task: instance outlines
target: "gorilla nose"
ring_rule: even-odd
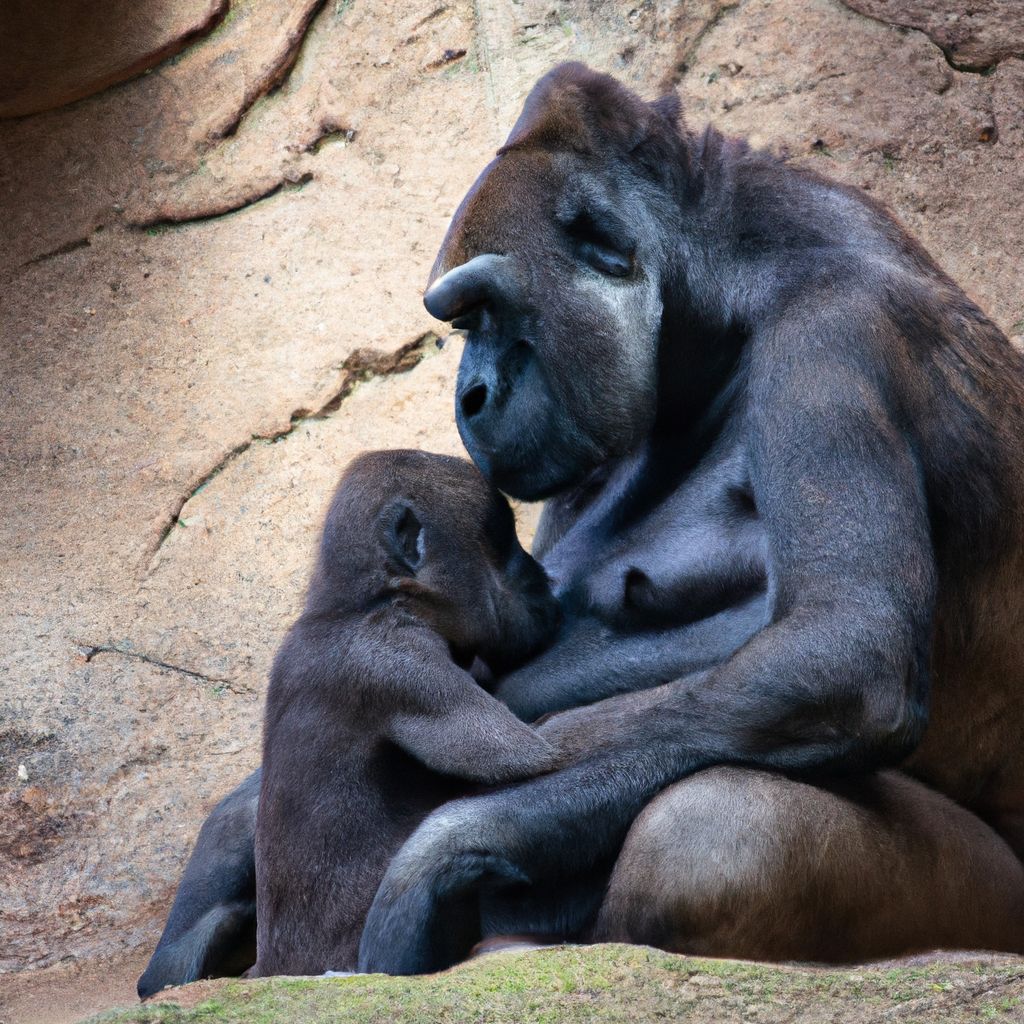
[[[480,382],[472,385],[463,392],[460,398],[461,409],[466,419],[471,419],[483,410],[487,402],[488,396],[488,388],[485,383]]]
[[[514,280],[510,266],[509,257],[495,254],[481,254],[444,274],[430,286],[424,296],[424,304],[428,312],[437,319],[450,322],[468,314],[481,306],[511,299],[514,286]]]

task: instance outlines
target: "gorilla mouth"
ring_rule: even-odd
[[[487,479],[504,493],[518,500],[529,502],[542,501],[575,487],[595,470],[593,466],[568,465],[552,453],[541,449],[528,453],[522,453],[514,458],[503,458],[504,452],[476,452],[469,448],[470,456]]]

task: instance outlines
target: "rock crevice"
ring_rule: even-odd
[[[181,522],[186,505],[201,490],[255,444],[277,443],[290,435],[304,423],[324,419],[334,414],[357,385],[372,379],[406,372],[414,368],[425,355],[429,344],[439,345],[442,341],[434,332],[426,332],[392,352],[382,352],[371,349],[358,349],[346,358],[341,365],[342,375],[339,383],[314,410],[298,409],[291,414],[287,425],[267,433],[257,434],[231,448],[186,491],[160,533],[148,557],[149,569],[153,568],[156,557],[176,526]]]
[[[210,685],[224,688],[240,694],[250,694],[254,692],[251,688],[239,685],[234,681],[226,678],[211,676],[195,670],[172,664],[155,657],[133,650],[129,645],[91,644],[78,642],[77,646],[81,652],[86,663],[101,655],[111,655],[133,660],[182,675]]]

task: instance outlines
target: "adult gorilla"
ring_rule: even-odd
[[[459,430],[484,474],[515,497],[548,499],[536,545],[568,611],[564,635],[551,651],[501,684],[498,693],[525,719],[570,708],[540,726],[563,749],[564,766],[548,776],[448,804],[424,823],[391,864],[364,931],[360,968],[412,973],[456,960],[479,931],[526,931],[645,942],[677,950],[750,957],[850,960],[937,946],[1024,949],[1024,705],[1019,698],[1024,677],[1024,359],[886,212],[863,196],[708,130],[699,138],[680,128],[674,96],[648,105],[610,78],[573,64],[557,68],[536,85],[512,134],[456,212],[425,299],[429,311],[468,331],[456,397]]]

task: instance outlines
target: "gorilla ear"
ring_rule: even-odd
[[[390,524],[387,530],[386,541],[391,555],[409,574],[414,574],[421,565],[426,554],[423,525],[410,505],[403,502],[392,507],[387,518]]]

